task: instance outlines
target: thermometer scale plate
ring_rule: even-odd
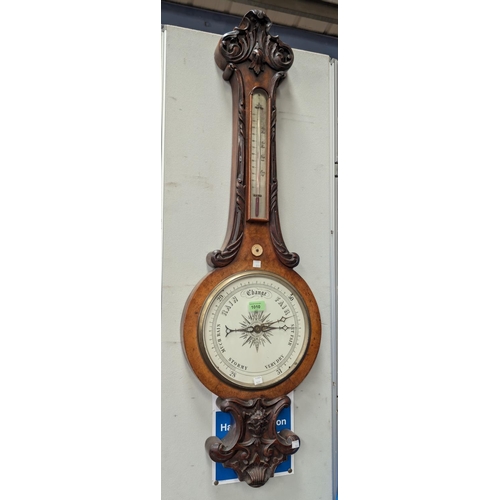
[[[269,221],[268,184],[268,95],[263,89],[256,89],[251,96],[251,127],[250,170],[250,180],[249,199],[248,206],[249,212],[246,217],[250,220],[265,221]]]

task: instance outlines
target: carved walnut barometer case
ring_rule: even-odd
[[[209,437],[205,444],[211,459],[235,470],[240,480],[254,487],[262,486],[273,475],[277,466],[301,447],[299,437],[290,430],[276,431],[276,419],[280,411],[291,403],[287,395],[300,384],[313,366],[320,345],[321,325],[317,303],[308,285],[293,269],[299,262],[299,255],[288,251],[283,239],[279,221],[276,152],[276,91],[293,62],[293,53],[290,47],[268,32],[272,23],[263,11],[252,10],[246,14],[237,28],[222,37],[215,51],[215,62],[222,71],[223,79],[230,83],[233,97],[233,139],[230,210],[227,235],[222,248],[208,254],[207,263],[215,269],[201,280],[192,292],[185,306],[182,321],[183,345],[188,362],[199,380],[218,397],[217,404],[222,411],[230,412],[235,420],[226,438]]]

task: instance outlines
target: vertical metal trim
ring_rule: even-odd
[[[166,124],[166,105],[167,101],[166,96],[166,64],[167,42],[167,27],[163,25],[161,27],[161,204],[161,216],[162,252],[162,256],[164,255],[165,238],[164,227],[164,207],[165,203],[164,196],[165,161]],[[163,305],[164,267],[164,259],[162,258],[162,267],[161,274],[162,278],[161,283],[161,304]]]
[[[330,125],[331,137],[330,150],[331,172],[330,200],[331,224],[330,267],[332,271],[330,278],[330,288],[332,292],[331,302],[332,346],[331,358],[332,362],[332,425],[333,429],[332,440],[332,453],[333,499],[338,499],[338,353],[338,334],[337,325],[338,299],[337,295],[338,287],[338,113],[338,63],[337,59],[330,59]]]

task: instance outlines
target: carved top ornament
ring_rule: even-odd
[[[216,53],[216,62],[223,71],[229,63],[237,64],[250,60],[250,67],[257,76],[264,71],[266,64],[277,71],[286,71],[292,66],[294,57],[291,48],[280,40],[278,36],[271,35],[269,31],[272,23],[265,13],[259,10],[251,10],[244,16],[238,27],[224,35],[219,42],[219,49]]]

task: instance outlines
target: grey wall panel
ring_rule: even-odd
[[[283,234],[289,250],[297,252],[302,259],[296,271],[306,280],[316,296],[322,317],[323,337],[317,361],[307,378],[295,391],[295,432],[301,437],[301,448],[295,456],[295,474],[272,479],[257,492],[245,484],[211,485],[211,463],[204,449],[204,442],[211,433],[211,395],[194,376],[182,352],[180,322],[184,303],[196,283],[210,270],[205,263],[206,253],[221,247],[226,231],[229,202],[232,108],[231,89],[214,62],[213,53],[220,36],[167,25],[164,31],[164,105],[163,138],[164,178],[162,310],[162,499],[253,500],[256,494],[263,500],[282,498],[315,500],[332,498],[333,432],[336,422],[333,412],[332,380],[334,376],[331,355],[333,329],[331,310],[333,299],[330,276],[333,272],[331,254],[332,219],[331,214],[332,178],[333,174],[331,152],[330,57],[295,49],[295,62],[278,91],[277,151],[280,211]]]

